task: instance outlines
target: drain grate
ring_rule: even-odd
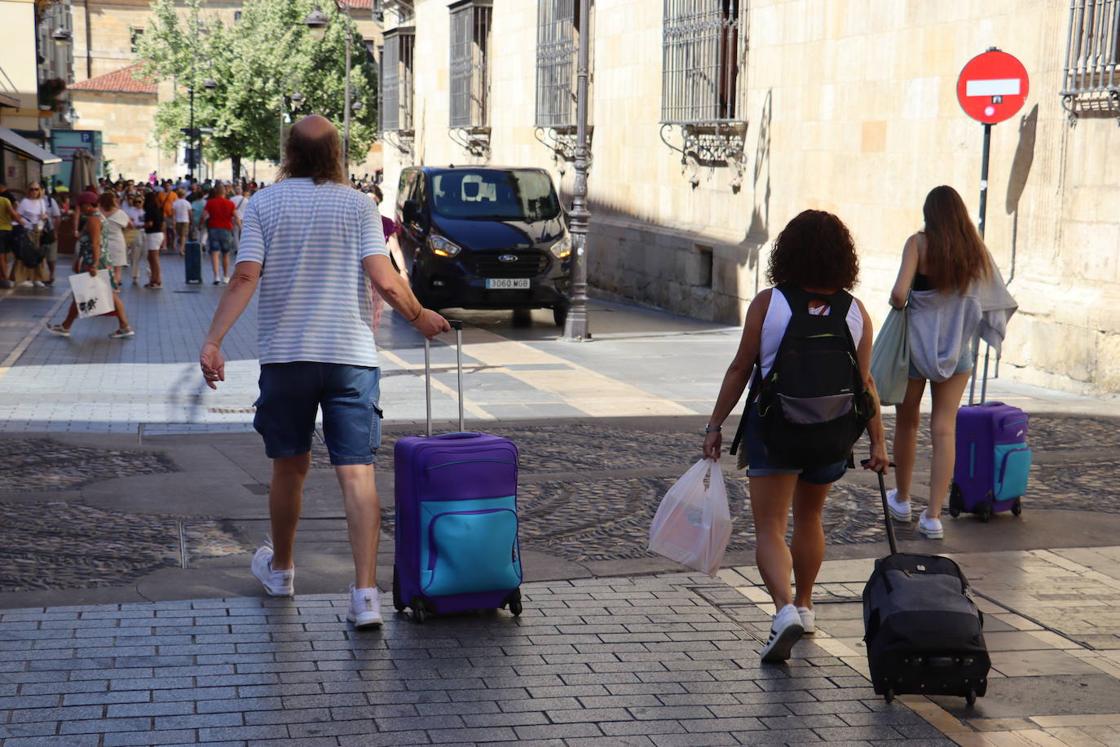
[[[210,407],[207,411],[212,414],[255,414],[255,407]]]

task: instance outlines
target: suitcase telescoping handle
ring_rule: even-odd
[[[891,554],[897,554],[898,550],[892,521],[890,515],[887,499],[887,494],[883,472],[877,472],[878,483],[880,491],[882,507]],[[865,467],[869,464],[870,460],[866,459],[861,461],[861,465]],[[890,466],[894,466],[893,462]]]
[[[459,431],[463,432],[465,428],[465,418],[463,392],[462,339],[463,322],[457,320],[448,320],[456,335],[456,347],[457,379],[459,414]],[[430,352],[430,341],[425,337],[424,344],[425,386],[426,398],[426,435],[430,438],[433,434],[432,407],[432,382]]]

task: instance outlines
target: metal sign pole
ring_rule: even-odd
[[[985,123],[983,127],[983,140],[980,185],[980,195],[978,229],[980,236],[983,240],[985,234],[990,154],[990,146],[992,125]],[[979,352],[980,341],[978,334],[972,346],[974,361],[973,374],[971,379],[969,391],[969,405],[974,405],[977,374],[976,359]],[[983,380],[981,384],[981,403],[986,399],[986,386],[990,355],[990,346],[986,346],[983,371]]]

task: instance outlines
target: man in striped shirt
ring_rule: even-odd
[[[381,440],[380,374],[367,276],[380,295],[419,331],[429,338],[449,330],[448,322],[436,312],[423,308],[391,264],[374,204],[348,185],[341,166],[341,142],[336,128],[322,116],[310,116],[293,126],[286,146],[281,181],[256,195],[246,208],[236,271],[217,309],[199,358],[203,374],[211,389],[225,378],[221,343],[260,285],[259,318],[260,393],[254,424],[274,465],[269,500],[273,545],[258,549],[251,568],[270,596],[293,595],[293,548],[317,411],[322,407],[324,438],[343,493],[356,574],[347,619],[360,629],[382,624],[375,571],[380,527],[380,508],[374,480],[373,459]]]

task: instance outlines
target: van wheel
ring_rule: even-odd
[[[532,313],[531,309],[523,308],[513,309],[513,326],[518,327],[530,327],[532,324]]]
[[[570,308],[566,305],[553,307],[553,318],[556,326],[562,329],[565,327],[566,321],[568,314]]]

